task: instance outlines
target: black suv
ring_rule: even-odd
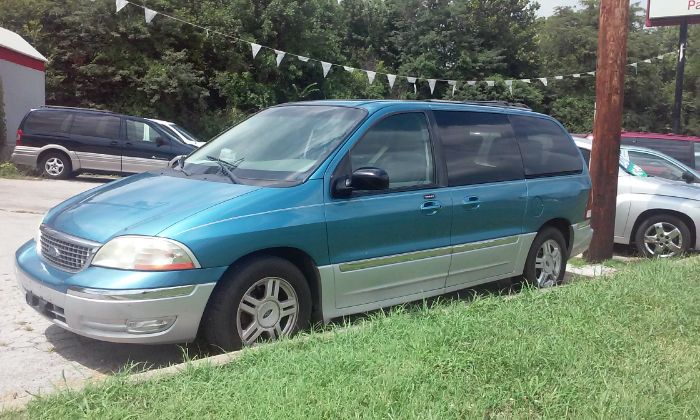
[[[179,155],[186,155],[196,148],[180,141],[147,119],[97,110],[47,106],[29,111],[22,121],[17,132],[16,144],[12,157],[13,163],[38,168],[46,178],[64,179],[80,171],[115,173],[136,173],[165,167],[171,159]]]

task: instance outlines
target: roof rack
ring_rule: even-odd
[[[496,100],[486,101],[464,101],[450,100],[432,99],[428,99],[427,102],[453,103],[458,104],[477,105],[497,107],[508,108],[515,108],[527,110],[531,110],[531,108],[526,105],[522,103],[503,101]]]
[[[58,109],[77,110],[84,111],[88,111],[105,113],[112,114],[119,114],[112,111],[99,109],[80,107],[61,106],[51,105],[43,105],[39,108]]]

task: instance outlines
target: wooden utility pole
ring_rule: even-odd
[[[614,233],[620,146],[620,139],[622,123],[624,80],[626,66],[629,10],[629,0],[601,0],[600,11],[596,79],[596,114],[593,133],[594,137],[590,162],[590,170],[592,181],[592,190],[591,201],[593,237],[587,256],[589,262],[599,262],[612,257]]]
[[[679,36],[679,53],[677,66],[675,94],[674,104],[672,116],[673,132],[677,134],[681,134],[682,95],[683,91],[684,73],[686,59],[686,55],[688,32],[688,22],[686,18],[680,25]]]

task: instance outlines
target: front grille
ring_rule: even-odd
[[[93,254],[94,247],[79,242],[57,232],[46,229],[41,229],[40,238],[41,254],[44,259],[51,264],[61,269],[72,272],[76,272],[82,270],[89,261]]]

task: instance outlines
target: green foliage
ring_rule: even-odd
[[[525,102],[536,110],[555,115],[573,131],[591,131],[595,85],[593,77],[553,81],[552,76],[596,69],[598,0],[582,0],[579,8],[561,8],[549,19],[536,18],[536,4],[527,0],[344,0],[339,4],[334,0],[199,0],[150,0],[149,7],[229,35],[285,51],[362,69],[427,78],[500,81],[493,88],[458,85],[455,99],[500,99]],[[175,121],[206,139],[261,108],[282,102],[334,98],[452,98],[452,87],[439,82],[432,96],[425,80],[418,81],[418,92],[400,76],[391,90],[382,74],[369,86],[365,72],[350,73],[334,66],[326,79],[318,63],[305,63],[288,54],[278,68],[273,52],[263,48],[254,60],[249,46],[160,16],[147,26],[142,9],[132,5],[115,14],[112,0],[62,0],[4,0],[0,13],[0,25],[22,34],[47,57],[47,104],[94,107]],[[676,61],[670,56],[663,63],[643,64],[627,72],[624,125],[627,130],[667,131],[670,124]],[[640,8],[632,6],[628,55],[633,62],[677,49],[677,28],[643,29]],[[691,27],[683,112],[685,132],[700,134],[700,63],[697,46],[700,27]],[[511,93],[502,80],[533,78],[530,84],[515,82]],[[541,85],[536,76],[550,77],[549,87]]]
[[[225,366],[192,365],[174,375],[135,383],[124,375],[80,391],[67,392],[32,400],[24,414],[30,418],[72,419],[79,418],[238,418],[242,419],[373,418],[409,419],[494,418],[681,418],[696,419],[700,413],[700,311],[699,258],[684,260],[651,260],[626,266],[610,277],[589,280],[575,279],[569,285],[544,292],[530,289],[506,297],[487,292],[467,301],[459,300],[395,308],[390,314],[378,313],[346,329],[334,328],[325,334],[316,333],[249,350]]]

